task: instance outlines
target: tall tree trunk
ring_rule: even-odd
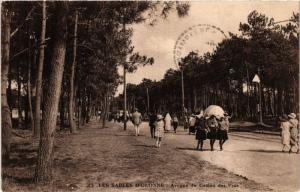
[[[27,91],[28,99],[29,115],[28,114],[30,123],[29,128],[32,130],[34,130],[34,124],[33,113],[32,104],[31,87],[31,61],[32,63],[31,57],[32,59],[31,54],[31,40],[29,36],[29,41],[28,58],[28,63],[27,68],[28,66],[27,76],[28,74],[27,83]],[[35,57],[34,58],[35,60]]]
[[[194,107],[193,105],[194,111],[198,110],[197,101],[197,93],[196,89],[193,90],[194,94]]]
[[[90,93],[87,92],[87,106],[86,110],[87,108],[86,113],[86,123],[89,123],[90,119],[91,104],[91,100]]]
[[[273,91],[273,104],[274,112],[275,116],[278,116],[279,112],[278,114],[277,100],[276,94],[276,90],[274,87],[272,93]],[[278,92],[277,90],[277,94],[278,96]]]
[[[248,67],[246,64],[247,69],[246,67],[247,81],[247,116],[249,119],[250,113],[250,85],[249,74]]]
[[[81,115],[81,103],[82,105],[81,98],[81,83],[80,78],[81,76],[80,71],[81,73],[80,68],[80,64],[78,64],[77,73],[77,98],[78,98],[77,102],[78,100],[77,105],[77,129],[81,128],[80,127]]]
[[[107,109],[108,100],[107,102],[108,98],[107,100],[107,92],[104,97],[104,103],[102,111],[103,111],[102,116],[102,128],[105,128],[106,124]]]
[[[299,111],[299,79],[296,75],[296,78],[294,75],[293,80],[293,92],[294,98],[293,102],[294,100],[293,105],[293,111],[298,113]]]
[[[45,99],[45,107],[43,111],[43,118],[41,124],[41,131],[38,154],[37,163],[35,174],[35,181],[38,183],[42,183],[46,182],[51,181],[52,177],[53,155],[53,150],[54,136],[56,127],[58,107],[61,90],[62,80],[64,68],[66,45],[67,20],[68,8],[68,2],[61,1],[57,1],[55,4],[54,23],[57,25],[55,26],[56,32],[54,38],[53,53],[52,55],[50,76],[49,83],[47,86],[48,88],[44,97]]]
[[[10,152],[11,136],[12,126],[11,117],[11,113],[7,100],[7,84],[9,67],[10,47],[10,33],[11,29],[10,27],[11,13],[6,6],[7,6],[7,2],[3,2],[2,4],[1,11],[1,30],[2,28],[1,35],[1,119],[1,130],[2,128],[1,141],[2,157],[3,161],[5,161],[9,159]]]
[[[93,105],[92,99],[92,95],[93,94],[89,93],[89,107],[88,120],[89,120],[89,122],[92,117]]]
[[[20,78],[21,73],[20,71],[21,71],[20,63],[18,63],[17,74],[17,99],[18,103],[17,101],[18,105],[18,128],[21,129],[22,127],[22,114],[21,99],[21,76]]]
[[[86,102],[86,88],[84,88],[83,93],[81,100],[81,125],[84,126],[86,122],[86,107],[87,109]]]
[[[262,84],[263,83],[260,84],[261,88],[261,110],[262,116],[265,116],[266,112],[266,100],[265,95],[264,88]]]
[[[8,75],[8,85],[7,96],[8,104],[11,112],[13,105],[13,101],[12,86],[12,79],[10,74],[11,72],[11,70],[9,70]]]
[[[71,133],[76,133],[76,127],[74,119],[74,86],[75,68],[76,62],[77,44],[77,30],[78,16],[78,12],[76,9],[75,14],[75,18],[74,31],[74,35],[73,52],[73,59],[71,68],[70,85],[69,102],[69,117],[70,129]]]
[[[126,98],[127,100],[126,96],[127,98],[126,92],[127,94],[126,87],[126,68],[124,63],[124,70],[123,68],[124,72],[123,70],[124,75],[123,73],[124,83],[123,81],[124,85],[124,92],[123,90],[124,96],[124,104],[123,108],[124,108],[123,112],[124,120],[123,118],[124,124],[124,130],[126,130],[127,126],[126,128],[127,124],[127,118],[126,114],[127,108],[127,103]],[[125,24],[124,26],[124,32],[125,30]]]
[[[283,91],[281,87],[278,87],[277,100],[277,111],[279,115],[283,115],[284,114],[283,101],[282,103],[283,95]]]
[[[41,107],[41,103],[42,83],[42,79],[44,60],[44,52],[45,44],[46,24],[46,18],[47,20],[46,13],[46,1],[43,1],[43,7],[42,25],[40,41],[39,52],[39,61],[37,73],[36,86],[36,93],[35,106],[34,131],[33,133],[35,137],[38,137],[40,134],[40,129],[41,123],[40,125],[41,118],[40,113]]]
[[[100,103],[99,109],[101,112],[100,116],[99,117],[99,121],[100,123],[102,119],[103,107],[103,100],[101,100]]]
[[[60,113],[60,125],[61,131],[64,127],[65,123],[65,114],[64,116],[65,112],[65,108],[64,97],[64,93],[61,93],[60,100],[60,111],[59,109]]]
[[[273,106],[273,101],[272,88],[269,88],[268,94],[269,100],[269,110],[273,117],[275,114]]]
[[[203,94],[204,92],[203,97],[203,105],[205,109],[207,106],[207,90],[205,85],[203,88]]]

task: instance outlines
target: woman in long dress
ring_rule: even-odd
[[[205,125],[208,130],[207,137],[209,140],[210,138],[210,143],[211,151],[215,150],[214,149],[214,145],[215,141],[217,138],[217,131],[219,128],[219,122],[218,124],[216,116],[213,115],[209,117],[206,117],[206,120]]]
[[[222,117],[219,122],[219,129],[217,131],[217,138],[219,141],[220,150],[222,151],[223,149],[223,145],[226,141],[227,139],[228,141],[229,122],[229,117],[226,113],[225,116],[226,117]]]
[[[170,131],[171,129],[171,123],[172,119],[169,113],[167,113],[164,120],[165,122],[165,129],[166,131]]]
[[[298,144],[299,138],[298,121],[296,118],[296,114],[292,113],[288,115],[289,121],[287,122],[289,122],[291,127],[290,132],[291,136],[289,137],[291,138],[290,141],[291,149],[290,147],[290,152],[295,152],[299,153],[299,148]]]
[[[196,133],[196,140],[198,140],[197,148],[195,149],[202,151],[203,149],[203,141],[207,139],[207,133],[208,131],[205,126],[205,122],[203,121],[205,121],[203,116],[196,116],[196,121],[195,125]]]
[[[281,117],[280,119],[281,123],[280,123],[282,143],[283,146],[282,151],[285,152],[290,150],[290,128],[291,126],[289,121],[288,120],[288,119],[287,115],[283,115],[282,119]]]

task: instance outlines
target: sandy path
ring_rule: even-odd
[[[200,152],[195,150],[196,142],[194,135],[189,135],[181,128],[177,134],[169,133],[165,139],[165,143],[170,144],[185,152],[190,155],[194,156],[198,159],[207,161],[214,165],[216,165],[236,174],[241,175],[250,179],[268,186],[275,191],[290,192],[300,191],[300,183],[299,179],[300,169],[300,156],[296,154],[292,154],[282,153],[281,151],[280,137],[272,135],[250,133],[244,132],[234,132],[230,134],[230,140],[224,144],[225,150],[220,152],[218,144],[216,141],[215,147],[216,151],[209,151],[209,141],[207,140],[204,147],[207,151]],[[150,137],[147,124],[145,122],[141,127],[143,133]]]

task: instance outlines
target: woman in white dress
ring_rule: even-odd
[[[282,119],[281,117],[280,120],[281,122],[280,123],[282,143],[283,146],[282,151],[285,152],[286,152],[290,150],[290,128],[291,126],[286,115],[283,115]]]
[[[165,129],[166,131],[170,131],[171,129],[171,123],[172,119],[169,113],[167,113],[164,119],[165,123]]]
[[[160,148],[162,140],[162,139],[164,136],[164,123],[163,116],[161,115],[157,115],[157,119],[154,124],[155,124],[155,131],[156,143],[156,147],[159,148]]]
[[[299,153],[299,148],[298,144],[299,140],[299,136],[298,121],[296,118],[296,114],[294,113],[292,113],[288,115],[289,120],[288,121],[290,124],[290,145],[291,147],[289,152],[294,152]]]

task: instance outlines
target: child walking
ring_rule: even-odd
[[[161,115],[157,115],[157,119],[155,123],[155,131],[156,143],[156,147],[159,148],[160,148],[162,140],[162,139],[164,136],[164,123],[163,116]]]

